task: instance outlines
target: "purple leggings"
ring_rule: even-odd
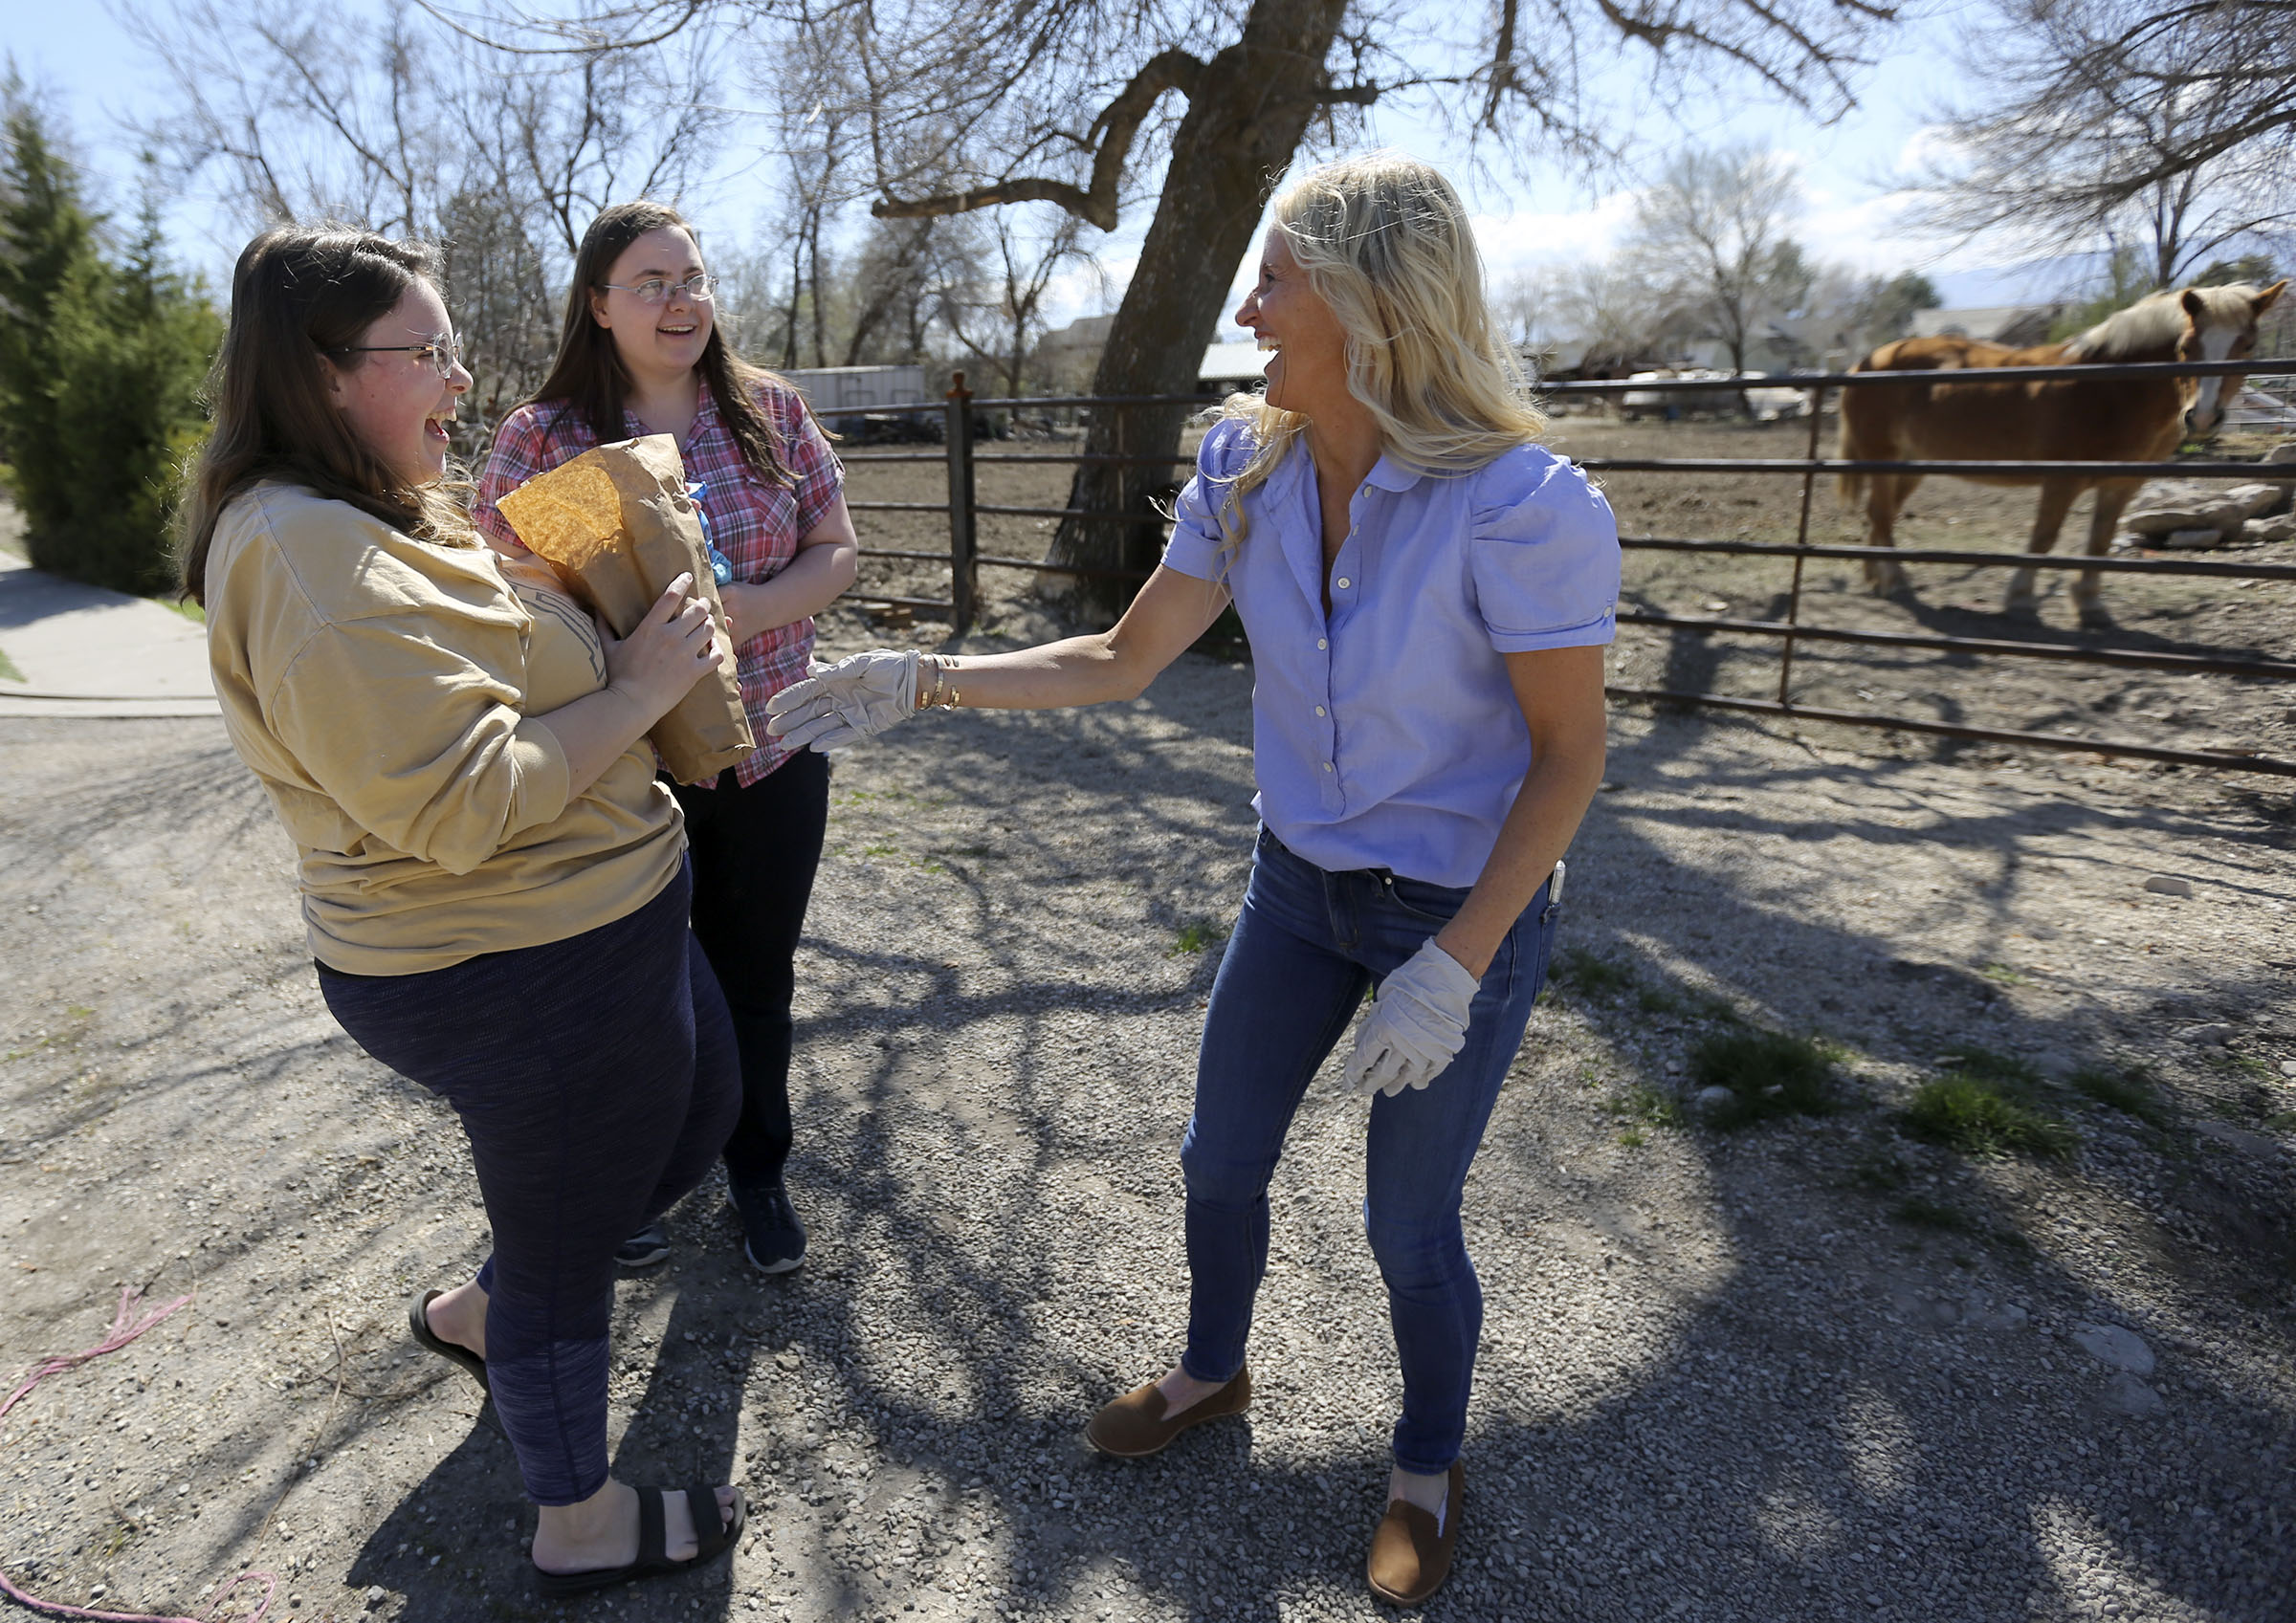
[[[447,1100],[462,1119],[493,1234],[494,1250],[476,1280],[488,1293],[487,1361],[491,1391],[530,1497],[540,1504],[567,1505],[592,1497],[606,1482],[608,1340],[616,1246],[700,1182],[729,1137],[740,1101],[734,1035],[719,986],[687,925],[692,871],[686,866],[659,896],[628,916],[563,941],[478,956],[445,969],[399,976],[355,976],[320,967],[321,994],[343,1029],[372,1057]]]

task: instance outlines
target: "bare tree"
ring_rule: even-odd
[[[881,0],[868,7],[815,6],[853,19],[851,69],[862,87],[879,219],[933,218],[1022,203],[1052,203],[1095,230],[1114,230],[1129,208],[1154,203],[1141,252],[1099,361],[1094,391],[1124,396],[1191,392],[1202,336],[1214,328],[1271,183],[1307,144],[1348,140],[1369,106],[1410,97],[1508,163],[1517,154],[1598,159],[1613,151],[1614,109],[1592,97],[1582,76],[1605,51],[1624,52],[1647,65],[1658,95],[1678,98],[1722,75],[1751,77],[1803,105],[1826,112],[1843,106],[1863,38],[1897,15],[1883,0],[1496,0],[1446,8],[1385,0]],[[808,0],[626,0],[609,24],[626,44],[661,40],[700,18],[774,22]],[[1055,561],[1137,568],[1155,557],[1149,529],[1066,523],[1053,543]],[[1184,409],[1095,412],[1089,450],[1152,455],[1176,448]],[[1149,470],[1097,464],[1078,472],[1071,507],[1147,514],[1163,478]],[[577,51],[590,37],[542,17],[503,14],[493,36],[534,50]]]
[[[1585,342],[1578,366],[1584,375],[1622,375],[1658,355],[1666,341],[1671,314],[1661,290],[1650,285],[1622,254],[1604,260],[1585,262],[1573,267],[1557,290],[1556,303],[1565,325]]]
[[[2296,2],[2275,0],[1994,0],[1998,27],[1980,31],[1961,68],[1974,93],[1947,120],[1947,139],[1927,179],[1929,224],[1953,233],[1999,232],[2044,251],[2103,245],[2138,255],[2151,287],[2173,286],[2233,246],[2296,223]]]
[[[1025,392],[1024,375],[1045,328],[1040,312],[1046,296],[1059,271],[1087,257],[1080,247],[1081,222],[1066,211],[1054,210],[1049,228],[1040,233],[1028,233],[1028,221],[1012,211],[999,211],[990,224],[995,254],[941,289],[940,318],[952,337],[965,352],[997,369],[1003,395],[1015,398]]]
[[[1096,393],[1159,396],[1192,391],[1201,335],[1213,330],[1270,185],[1306,146],[1349,140],[1374,104],[1412,99],[1500,163],[1533,151],[1596,161],[1613,153],[1614,110],[1580,77],[1607,50],[1640,59],[1660,98],[1680,98],[1722,76],[1749,77],[1821,113],[1843,107],[1863,39],[1897,14],[1884,0],[1483,0],[1475,6],[1429,7],[1403,0],[601,0],[570,16],[519,0],[417,0],[503,77],[569,79],[617,53],[663,75],[668,52],[711,30],[721,43],[741,34],[770,61],[833,39],[827,77],[808,59],[823,121],[841,108],[866,143],[874,213],[885,222],[939,218],[1019,203],[1049,203],[1094,230],[1113,230],[1129,209],[1153,203],[1142,251],[1097,365]],[[214,38],[244,42],[210,63],[242,96],[210,99],[194,124],[253,192],[286,202],[317,191],[280,176],[272,89],[297,93],[299,74],[368,36],[329,18],[287,47],[281,0],[254,0],[261,30],[235,12],[207,28]],[[341,145],[327,169],[376,191],[414,171],[366,137],[379,114],[331,83],[291,102],[311,134]],[[822,210],[793,234],[783,351],[793,355],[801,324],[819,357],[834,348],[825,298],[833,187],[824,185]],[[1069,522],[1054,540],[1055,561],[1137,567],[1155,556],[1150,529]],[[1089,450],[1155,455],[1176,448],[1183,408],[1094,413]],[[1103,462],[1079,472],[1071,506],[1150,515],[1161,474]],[[623,107],[705,102],[689,97],[621,98]],[[425,126],[395,118],[395,101],[379,118],[385,134]],[[585,86],[566,95],[586,109],[603,99]],[[903,319],[919,336],[917,305]]]
[[[705,169],[713,135],[725,120],[705,93],[707,42],[697,34],[644,55],[603,46],[543,62],[505,56],[417,12],[366,21],[263,0],[227,10],[210,0],[134,14],[130,25],[175,80],[173,109],[142,131],[181,175],[210,175],[250,229],[287,221],[342,220],[445,245],[449,304],[475,379],[478,422],[463,449],[473,452],[504,410],[539,382],[555,348],[563,279],[581,234],[599,208],[632,195],[675,193]]]
[[[898,354],[900,359],[915,360],[921,355],[936,301],[934,288],[944,279],[937,274],[942,237],[938,221],[924,219],[873,223],[855,258],[850,280],[852,306],[842,364],[854,365]]]
[[[1689,150],[1677,155],[1638,201],[1637,215],[1621,251],[1640,280],[1677,313],[1677,320],[1724,342],[1736,371],[1745,371],[1749,352],[1774,323],[1798,310],[1812,282],[1812,271],[1786,230],[1800,208],[1800,184],[1792,169],[1773,156],[1749,145],[1711,151]]]

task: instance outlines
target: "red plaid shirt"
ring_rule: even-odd
[[[757,582],[771,579],[795,558],[799,540],[823,519],[842,492],[843,468],[796,391],[769,383],[759,385],[758,401],[781,436],[783,457],[796,480],[794,489],[774,485],[752,471],[705,386],[699,411],[681,452],[688,482],[707,486],[699,504],[709,516],[712,541],[731,563],[735,581]],[[495,505],[502,494],[598,444],[586,422],[558,403],[534,403],[515,409],[497,431],[479,484],[475,516],[480,528],[497,539],[516,540]],[[744,788],[775,770],[792,752],[765,733],[765,700],[806,674],[814,643],[814,623],[809,617],[759,635],[737,648],[739,688],[760,747],[737,766],[738,780]],[[637,418],[625,414],[626,435],[635,438],[650,431]]]

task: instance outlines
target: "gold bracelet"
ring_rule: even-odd
[[[923,682],[921,669],[917,680],[916,709],[919,712],[933,708],[938,698],[941,683],[939,664],[933,654],[920,654],[920,661],[932,670],[934,681],[929,691]]]
[[[936,681],[930,700],[920,704],[919,708],[958,708],[961,694],[947,681],[954,669],[941,655],[927,655],[934,663]]]

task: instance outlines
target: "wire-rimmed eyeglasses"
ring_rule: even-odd
[[[442,381],[450,379],[460,362],[459,340],[451,338],[435,339],[421,344],[390,346],[344,346],[336,353],[407,353],[427,357]]]
[[[713,301],[718,278],[706,272],[696,272],[677,282],[659,277],[649,277],[635,284],[598,284],[601,290],[632,292],[644,305],[658,306],[668,302],[673,296],[682,294],[697,303]]]

